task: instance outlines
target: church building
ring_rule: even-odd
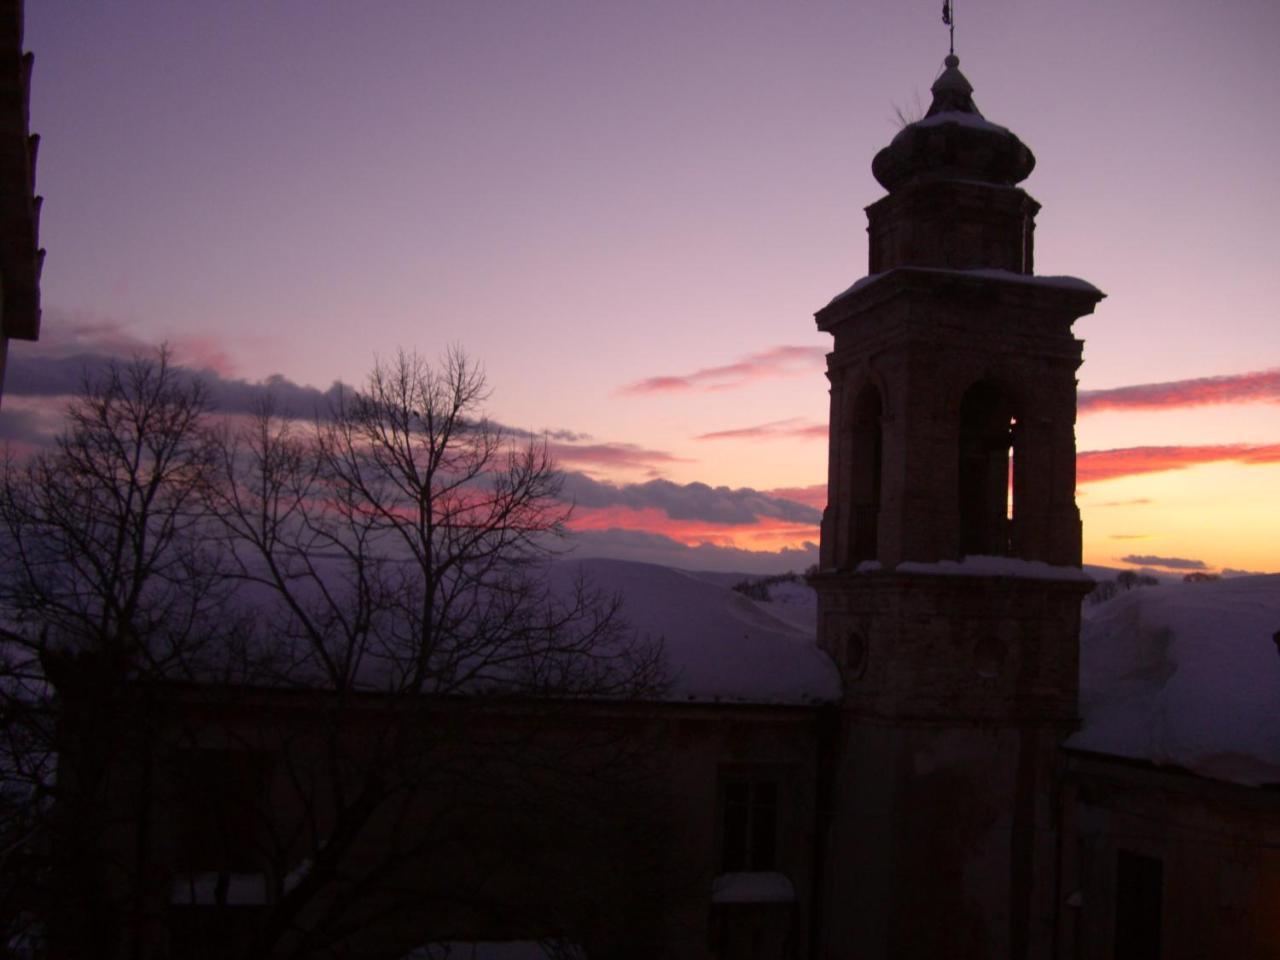
[[[552,574],[570,582],[584,569],[604,592],[621,594],[638,633],[663,639],[671,681],[650,699],[441,697],[391,703],[374,688],[353,692],[340,715],[331,692],[295,687],[160,682],[144,691],[155,714],[114,779],[91,894],[49,931],[49,956],[78,957],[114,922],[100,957],[310,957],[386,960],[667,957],[691,960],[1189,960],[1206,957],[1280,958],[1280,730],[1270,706],[1255,709],[1184,671],[1190,697],[1230,699],[1235,732],[1196,753],[1161,698],[1176,666],[1170,630],[1148,607],[1157,589],[1119,598],[1107,635],[1082,634],[1082,606],[1094,583],[1081,570],[1081,520],[1075,501],[1076,376],[1083,350],[1071,327],[1104,297],[1085,280],[1034,273],[1035,200],[1021,188],[1036,159],[1014,133],[985,119],[953,54],[933,85],[930,109],[875,156],[871,170],[887,193],[868,207],[869,271],[815,314],[819,329],[831,335],[829,476],[818,569],[788,589],[817,616],[813,630],[707,576],[618,561],[568,561]],[[373,750],[394,733],[445,773],[369,813],[391,791]],[[1241,581],[1198,593],[1280,614],[1273,587]],[[1253,639],[1219,636],[1206,618],[1206,656],[1233,657]],[[1278,737],[1270,747],[1240,746],[1240,729]]]

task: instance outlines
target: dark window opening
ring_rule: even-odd
[[[1117,854],[1115,901],[1115,960],[1160,960],[1161,950],[1163,865],[1159,859],[1121,850]]]
[[[880,506],[883,465],[882,405],[879,392],[875,386],[869,384],[860,393],[854,407],[852,427],[852,494],[853,514],[852,559],[855,563],[876,558],[878,551],[878,522]]]
[[[260,871],[262,866],[261,844],[271,758],[267,753],[240,749],[193,749],[178,755],[175,772],[181,813],[181,845],[182,867],[192,873],[243,873]]]
[[[723,783],[722,836],[722,868],[724,872],[767,871],[776,868],[778,805],[778,783],[774,779],[732,778]]]
[[[1017,430],[1011,404],[995,384],[985,382],[974,385],[966,392],[961,405],[958,479],[959,483],[960,555],[986,555],[1003,556],[1012,554],[1012,534],[1017,507],[1013,477],[1017,464]]]

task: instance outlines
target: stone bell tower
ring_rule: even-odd
[[[827,363],[831,394],[828,506],[823,518],[820,571],[811,579],[819,598],[819,641],[841,667],[845,681],[843,757],[833,799],[823,957],[1048,958],[1053,933],[1057,746],[1076,720],[1079,605],[1090,584],[1081,572],[1081,525],[1074,499],[1076,380],[1082,345],[1070,328],[1104,296],[1083,280],[1033,274],[1034,217],[1040,205],[1017,185],[1031,173],[1036,159],[1015,134],[982,118],[956,56],[947,56],[926,117],[907,126],[873,160],[872,171],[888,194],[868,207],[869,273],[816,313],[817,325],[835,338]]]

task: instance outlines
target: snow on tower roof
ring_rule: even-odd
[[[959,68],[959,59],[952,54],[945,59],[944,69],[932,86],[932,101],[925,118],[907,125],[873,158],[872,173],[890,193],[918,180],[972,180],[1007,186],[1017,184],[1029,176],[1035,165],[1034,155],[1010,130],[985,120],[972,99],[972,86]]]

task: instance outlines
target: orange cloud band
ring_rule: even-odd
[[[705,543],[749,549],[777,550],[781,547],[795,547],[818,538],[818,528],[814,525],[762,518],[752,524],[728,525],[686,520],[676,520],[657,508],[636,509],[623,507],[587,508],[576,507],[569,523],[570,528],[577,531],[596,531],[613,529],[634,530],[661,534],[687,546],[694,546]]]
[[[1081,391],[1078,398],[1078,411],[1082,414],[1112,410],[1137,409],[1157,409],[1250,402],[1280,402],[1280,367],[1242,374],[1210,377],[1158,383],[1134,385],[1104,390]]]
[[[1077,482],[1083,484],[1122,477],[1185,468],[1201,464],[1221,462],[1236,462],[1248,464],[1280,463],[1280,444],[1251,445],[1247,444],[1221,444],[1223,445],[1137,447],[1081,452],[1077,455]]]

